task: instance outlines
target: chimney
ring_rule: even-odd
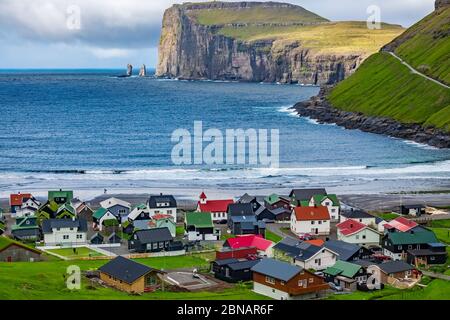
[[[350,225],[350,228],[354,228],[352,227],[354,226],[352,222]]]

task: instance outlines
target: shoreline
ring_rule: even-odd
[[[350,130],[360,130],[364,132],[374,133],[424,144],[442,149],[446,149],[450,148],[450,134],[435,128],[425,128],[418,124],[405,124],[389,118],[375,117],[369,116],[359,113],[345,111],[334,108],[326,99],[327,94],[332,87],[327,87],[323,86],[320,90],[319,94],[305,101],[299,102],[291,108],[301,117],[306,117],[314,120],[321,124],[335,124]]]

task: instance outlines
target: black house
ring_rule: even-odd
[[[98,233],[95,233],[92,237],[91,236],[90,243],[95,245],[102,244],[103,244],[104,240],[104,237],[100,234]]]
[[[128,247],[131,252],[143,253],[150,252],[173,251],[173,238],[168,228],[152,228],[154,229],[142,230],[135,231],[128,243]]]
[[[252,280],[252,273],[251,268],[255,265],[260,261],[259,259],[253,260],[226,259],[224,260],[217,260],[212,262],[212,270],[216,278],[227,282],[234,283],[238,282],[243,281],[243,282]]]
[[[259,202],[255,196],[252,196],[246,193],[235,203],[242,204],[250,204],[253,210],[253,212],[255,212],[261,207],[261,203]]]
[[[359,260],[368,259],[373,255],[373,252],[369,249],[365,247],[350,243],[338,240],[329,240],[325,242],[324,246],[334,252],[339,253],[339,260],[350,262]]]
[[[426,214],[426,207],[423,205],[417,204],[419,205],[404,205],[400,206],[399,210],[400,214],[404,215],[415,216],[420,216]]]
[[[302,201],[310,201],[313,196],[318,195],[327,195],[327,191],[325,189],[321,188],[316,188],[318,189],[293,189],[289,195],[291,201],[291,205],[294,206],[298,206],[300,205]]]
[[[255,214],[257,218],[258,221],[289,221],[291,216],[291,210],[282,207],[274,209],[269,209],[264,206],[260,206],[260,208],[256,210]]]
[[[429,243],[428,248],[424,249],[415,249],[407,251],[407,263],[417,266],[421,266],[445,264],[447,260],[447,256],[446,245],[439,243]]]

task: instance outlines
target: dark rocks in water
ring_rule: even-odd
[[[326,97],[332,87],[322,87],[318,95],[307,101],[299,102],[293,107],[300,116],[314,119],[320,123],[333,123],[348,129],[357,129],[366,132],[381,134],[425,144],[440,148],[450,148],[450,134],[438,129],[431,127],[423,127],[422,125],[414,123],[410,124],[401,123],[393,119],[378,117],[371,117],[363,114],[336,109],[327,101]]]
[[[128,77],[132,76],[133,66],[130,64],[128,64],[127,67],[127,75]]]

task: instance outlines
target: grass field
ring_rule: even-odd
[[[430,228],[436,235],[436,236],[438,239],[440,241],[449,245],[450,245],[450,229],[448,228]]]
[[[273,241],[271,242],[277,243],[283,239],[283,238],[276,234],[268,230],[266,230],[265,234],[265,238],[268,240]]]
[[[375,213],[375,215],[386,221],[390,221],[395,219],[400,216],[401,215],[399,215],[395,213]]]
[[[436,220],[432,221],[432,227],[435,228],[450,228],[450,219],[448,220]]]
[[[74,248],[66,248],[56,249],[46,250],[49,252],[54,253],[61,256],[66,257],[70,259],[73,259],[85,257],[93,257],[104,256],[104,255],[96,251],[90,249],[86,247],[82,247],[80,248],[76,248],[74,253]]]

